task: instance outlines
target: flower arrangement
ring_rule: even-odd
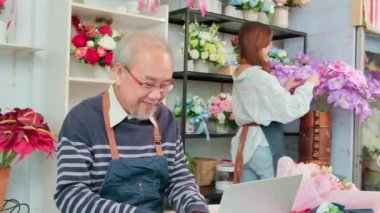
[[[279,159],[277,171],[277,177],[281,177],[302,174],[303,176],[295,201],[293,205],[293,211],[298,212],[307,209],[312,209],[318,206],[326,200],[324,199],[327,194],[332,191],[346,190],[347,191],[358,191],[355,185],[347,180],[348,179],[340,180],[339,178],[332,174],[332,170],[331,167],[320,167],[319,165],[312,163],[295,163],[291,158],[287,157],[283,157]]]
[[[371,110],[368,103],[375,98],[371,93],[365,77],[363,73],[346,63],[340,60],[330,61],[317,61],[312,59],[308,54],[298,53],[294,61],[294,64],[289,65],[285,65],[278,63],[271,66],[272,72],[279,80],[283,84],[293,77],[298,80],[303,81],[310,77],[313,73],[318,73],[320,77],[320,84],[314,89],[314,103],[317,109],[323,111],[327,111],[330,106],[354,110],[359,116],[362,122],[366,120],[371,114]]]
[[[369,146],[365,145],[364,145],[362,149],[363,156],[374,159],[375,161],[380,155],[380,148],[374,145]]]
[[[198,60],[198,59],[209,62],[215,66],[219,66],[225,64],[226,59],[225,42],[220,40],[218,37],[218,30],[220,26],[213,24],[209,27],[203,24],[199,24],[198,22],[194,22],[189,24],[189,41],[188,52],[190,59],[194,60]]]
[[[232,112],[232,98],[230,94],[228,93],[220,93],[216,96],[212,96],[208,101],[208,106],[209,120],[215,122],[215,123],[224,125],[229,127],[235,130],[238,126],[235,121],[235,117],[233,113]]]
[[[21,109],[15,107],[12,111],[2,114],[0,110],[0,170],[10,167],[11,164],[15,158],[19,155],[18,161],[22,160],[26,156],[37,150],[44,152],[49,156],[51,156],[55,148],[55,139],[42,115],[29,108]]]
[[[187,95],[186,102],[186,116],[190,118],[190,122],[192,123],[196,123],[200,122],[200,120],[209,118],[208,117],[207,106],[205,103],[199,96],[190,93]],[[182,97],[177,97],[176,100],[174,108],[174,113],[176,117],[180,117],[182,114]]]
[[[0,0],[0,14],[3,12],[1,11],[5,9],[5,0]]]
[[[273,0],[229,0],[228,3],[230,5],[235,7],[236,9],[241,10],[251,10],[257,12],[263,12],[268,16],[274,13],[274,5],[275,7]]]
[[[71,52],[79,62],[92,65],[97,65],[101,67],[110,68],[113,64],[113,51],[116,47],[116,42],[122,38],[122,34],[120,32],[111,29],[112,20],[107,19],[103,18],[98,18],[93,22],[83,22],[76,16],[72,16],[72,24],[76,31],[76,34],[72,37],[71,41],[72,45]]]
[[[275,6],[278,7],[286,7],[290,8],[297,7],[301,7],[310,2],[310,0],[274,0]]]
[[[270,63],[280,63],[285,65],[286,64],[290,64],[290,61],[288,57],[287,56],[287,52],[285,50],[273,47],[272,47],[269,52],[268,55]]]

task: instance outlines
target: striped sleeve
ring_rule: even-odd
[[[83,212],[88,213],[92,212],[96,213],[100,212],[131,212],[135,212],[136,209],[130,205],[117,203],[109,200],[101,199],[99,195],[91,190],[89,186],[91,184],[90,171],[89,167],[92,161],[90,151],[86,145],[80,142],[73,142],[63,137],[58,148],[58,168],[57,185],[55,199],[58,209],[62,212]]]
[[[200,194],[198,186],[195,182],[194,176],[189,172],[187,165],[187,161],[184,154],[183,149],[182,141],[179,136],[176,144],[175,157],[173,165],[169,166],[170,184],[167,191],[168,195],[169,203],[175,208],[177,212],[191,213],[196,211],[203,212],[209,212],[205,201],[204,197]]]
[[[60,211],[66,213],[78,212],[89,213],[101,213],[105,212],[110,213],[129,213],[138,212],[135,207],[125,204],[118,203],[113,201],[100,198],[99,194],[94,192],[91,186],[96,180],[91,178],[91,168],[93,165],[94,159],[91,148],[88,144],[84,142],[88,138],[86,134],[85,126],[77,117],[68,115],[66,118],[60,133],[60,141],[58,147],[58,170],[56,191],[54,197],[57,206]],[[97,181],[103,181],[103,179],[101,179]]]

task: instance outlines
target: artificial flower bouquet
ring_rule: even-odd
[[[1,11],[5,9],[5,0],[0,0],[0,14],[3,12]]]
[[[191,60],[202,60],[210,63],[217,67],[225,64],[226,59],[225,42],[220,40],[218,36],[218,30],[220,26],[213,23],[210,27],[201,23],[194,22],[189,24],[189,38],[188,53]]]
[[[186,114],[185,112],[186,119],[185,132],[187,133],[191,133],[198,134],[205,133],[207,141],[210,141],[210,138],[208,129],[205,121],[208,117],[207,106],[203,99],[202,100],[199,96],[188,93],[186,99]],[[182,115],[183,105],[182,100],[183,102],[183,97],[177,97],[175,102],[174,109],[174,113],[175,117],[181,117]],[[195,129],[195,124],[199,124],[197,129]]]
[[[285,50],[273,47],[272,47],[269,52],[268,55],[270,63],[271,64],[280,63],[284,65],[289,64],[290,64],[290,61]]]
[[[19,161],[36,150],[42,151],[48,155],[46,156],[51,156],[55,148],[56,141],[42,115],[29,108],[22,109],[18,108],[15,108],[10,111],[3,114],[0,109],[0,170],[8,168],[18,155],[19,156],[18,161]]]
[[[369,103],[376,98],[371,92],[367,82],[367,80],[363,73],[352,66],[340,60],[330,61],[317,61],[312,59],[308,54],[298,53],[295,58],[294,63],[289,65],[284,65],[280,63],[271,64],[272,74],[278,78],[281,84],[285,84],[290,78],[295,78],[296,80],[303,81],[309,78],[312,74],[317,73],[320,77],[320,83],[314,90],[314,102],[317,110],[326,111],[332,106],[353,110],[359,115],[360,121],[365,121],[371,114]]]
[[[269,16],[274,13],[274,5],[275,7],[273,0],[229,0],[228,3],[229,5],[233,6],[237,9],[240,10],[251,10],[257,12],[262,12]]]
[[[215,122],[217,124],[227,126],[231,128],[232,129],[236,129],[238,126],[235,121],[235,117],[233,113],[232,112],[232,98],[230,94],[228,93],[220,93],[216,96],[212,96],[208,101],[208,105],[209,121]]]
[[[319,165],[312,163],[295,163],[291,158],[287,157],[281,157],[278,163],[277,172],[277,177],[281,177],[295,175],[303,175],[300,186],[293,205],[292,210],[296,212],[301,212],[307,209],[312,209],[318,206],[325,201],[331,201],[324,198],[329,192],[334,191],[344,190],[351,191],[358,191],[355,185],[347,180],[340,180],[339,178],[332,174],[332,170],[331,167],[320,167]]]
[[[82,63],[93,65],[97,65],[104,68],[108,70],[113,64],[114,53],[112,52],[115,50],[117,43],[123,36],[120,32],[111,28],[112,20],[104,18],[98,18],[93,22],[83,22],[76,16],[72,16],[72,24],[76,31],[76,34],[72,37],[71,42],[71,54],[75,55],[75,59]]]

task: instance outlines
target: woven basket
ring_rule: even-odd
[[[196,183],[200,186],[206,186],[210,185],[214,177],[218,160],[210,158],[196,157],[194,157],[194,173],[196,181]]]
[[[237,67],[238,66],[222,66],[218,68],[218,74],[231,75],[234,73]]]

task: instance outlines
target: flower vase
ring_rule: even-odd
[[[299,161],[307,163],[315,163],[321,166],[330,166],[331,152],[331,139],[332,141],[331,127],[330,112],[311,111],[306,114],[300,119],[299,153]]]
[[[224,124],[221,124],[217,123],[216,126],[216,133],[221,134],[227,134],[229,131],[228,126]]]
[[[258,21],[264,24],[269,24],[270,21],[268,20],[270,20],[267,14],[263,12],[260,12],[258,16]]]
[[[194,60],[194,71],[198,72],[209,73],[209,64],[206,62],[202,60]]]
[[[108,80],[112,80],[113,78],[113,72],[112,72],[110,67],[105,67],[95,66],[93,72],[95,80],[96,79]]]
[[[243,12],[243,17],[245,20],[252,21],[258,21],[259,15],[259,13],[255,11],[251,10],[245,10],[241,11]]]
[[[216,132],[216,123],[213,121],[208,120],[207,123],[206,121],[207,127],[209,132],[212,133]]]
[[[9,180],[11,168],[9,166],[8,168],[0,170],[0,210],[2,209],[4,205],[5,197],[7,189],[7,187]]]
[[[288,28],[289,26],[289,9],[286,7],[276,7],[274,13],[272,17],[271,22],[272,25],[284,28]]]
[[[7,43],[7,23],[3,21],[0,21],[0,44],[5,43]]]
[[[224,14],[227,16],[235,17],[238,18],[243,19],[243,15],[241,10],[237,10],[234,6],[228,5],[226,6],[225,6],[224,10]]]
[[[193,122],[189,122],[192,120],[190,119],[192,118],[188,117],[186,118],[185,131],[187,134],[191,134],[195,132],[195,124]]]

